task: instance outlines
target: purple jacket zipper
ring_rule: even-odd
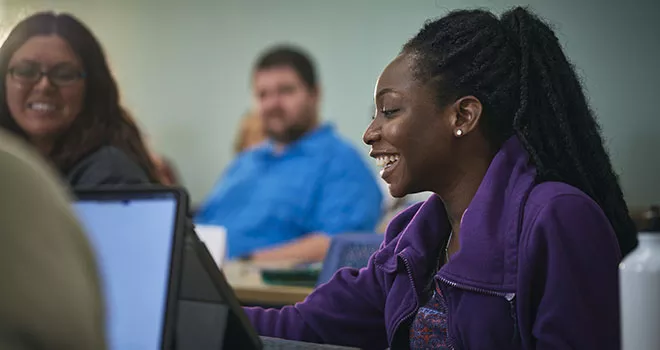
[[[503,297],[510,303],[515,299],[515,293],[505,293],[478,288],[468,286],[464,285],[451,281],[439,276],[437,276],[438,279],[449,286],[469,291],[481,294],[491,295],[494,296]]]
[[[401,258],[404,263],[405,268],[410,281],[415,299],[415,306],[412,311],[403,318],[398,321],[395,325],[394,330],[391,334],[389,341],[391,345],[397,332],[402,323],[411,319],[415,314],[419,307],[419,300],[417,292],[412,274],[410,265],[408,259],[400,253],[397,256]]]
[[[440,276],[436,276],[437,279],[443,283],[449,286],[476,293],[488,295],[505,298],[509,304],[510,310],[510,315],[513,321],[514,332],[512,341],[515,341],[518,335],[518,331],[517,318],[515,310],[515,293],[505,293],[479,288],[469,286],[454,282]]]

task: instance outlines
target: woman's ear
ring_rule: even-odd
[[[464,96],[455,101],[452,107],[454,110],[455,119],[454,117],[452,128],[453,127],[455,136],[460,137],[472,132],[477,128],[482,115],[483,107],[479,99],[473,96]]]

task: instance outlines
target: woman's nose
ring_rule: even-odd
[[[363,136],[363,142],[368,145],[371,145],[379,140],[380,136],[380,128],[377,124],[377,120],[375,118],[369,125],[366,130]]]

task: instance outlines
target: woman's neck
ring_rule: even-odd
[[[450,186],[446,186],[443,190],[435,192],[442,199],[446,209],[448,218],[454,234],[454,238],[458,235],[462,218],[473,199],[484,178],[492,160],[493,156],[485,156],[483,157],[475,157],[473,161],[467,164],[463,164],[463,167],[456,172],[455,180]]]
[[[34,146],[44,157],[48,157],[51,153],[54,147],[54,142],[52,139],[48,138],[31,138],[30,141]]]

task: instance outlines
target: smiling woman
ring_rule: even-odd
[[[91,32],[80,21],[69,15],[46,12],[35,14],[25,19],[13,28],[0,49],[0,74],[4,82],[0,86],[0,127],[12,132],[28,141],[53,163],[73,187],[82,187],[158,182],[159,178],[143,142],[138,128],[120,104],[118,89],[109,69],[102,48]]]
[[[394,198],[426,190],[434,193],[427,201],[411,206],[393,219],[386,231],[384,242],[363,270],[342,269],[301,303],[276,310],[246,308],[247,315],[262,335],[375,349],[565,349],[620,349],[617,264],[636,245],[636,233],[597,125],[578,78],[550,26],[524,8],[515,8],[498,17],[483,10],[454,11],[425,25],[382,72],[375,90],[376,113],[363,138],[372,149],[371,154],[383,168],[382,176]]]

